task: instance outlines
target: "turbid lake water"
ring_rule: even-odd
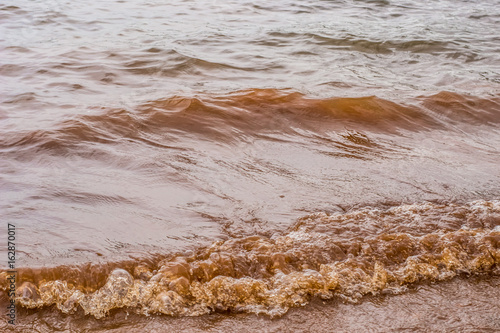
[[[500,331],[500,4],[499,0],[462,1],[320,0],[236,1],[105,1],[21,0],[0,3],[0,162],[1,266],[0,279],[1,331],[11,332],[260,332],[451,331]],[[9,323],[9,270],[16,270],[16,325]],[[15,247],[15,261],[9,269],[9,245]],[[6,243],[14,232],[14,245]]]

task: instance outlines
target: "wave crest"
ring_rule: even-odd
[[[191,255],[177,255],[153,265],[137,262],[132,267],[116,268],[106,276],[102,276],[101,284],[90,288],[75,284],[69,279],[52,279],[36,275],[36,280],[25,280],[17,291],[17,303],[29,308],[42,307],[54,305],[64,313],[71,313],[79,309],[98,318],[104,317],[112,309],[127,307],[136,309],[140,314],[159,313],[177,316],[195,316],[217,311],[240,311],[278,316],[286,313],[289,308],[307,304],[311,297],[329,298],[336,297],[355,302],[367,294],[400,293],[413,283],[446,280],[461,274],[498,274],[500,259],[500,201],[477,201],[464,205],[428,203],[398,206],[387,209],[367,208],[343,214],[315,214],[302,218],[288,233],[273,237],[257,236],[220,241]],[[396,232],[403,218],[408,230]],[[51,275],[64,275],[64,268],[55,268]],[[6,281],[2,285],[6,289]]]

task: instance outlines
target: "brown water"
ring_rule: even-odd
[[[6,331],[74,331],[271,332],[388,331],[499,331],[500,219],[500,2],[489,0],[472,3],[459,1],[278,1],[273,3],[229,1],[121,1],[85,2],[23,1],[0,5],[1,88],[0,123],[0,210],[3,222],[16,225],[17,326],[8,324],[4,313],[0,328]],[[3,227],[0,306],[7,311],[7,229]]]

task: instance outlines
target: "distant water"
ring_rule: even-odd
[[[2,227],[0,287],[1,329],[5,331],[133,332],[137,331],[208,332],[390,331],[498,331],[500,322],[500,1],[262,1],[116,1],[84,2],[24,0],[0,5],[0,211],[3,222],[16,225],[17,326],[7,324],[7,227]]]

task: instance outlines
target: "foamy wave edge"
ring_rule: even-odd
[[[129,308],[143,314],[163,314],[175,316],[197,316],[217,311],[245,312],[268,315],[272,317],[284,315],[290,308],[307,305],[312,296],[327,300],[336,297],[355,303],[365,295],[396,294],[403,292],[411,285],[419,282],[448,280],[459,275],[482,274],[500,274],[500,201],[476,201],[463,206],[429,204],[399,206],[386,210],[366,209],[344,214],[314,214],[302,219],[286,234],[272,238],[251,237],[219,242],[193,256],[180,256],[159,263],[157,271],[138,264],[132,273],[122,268],[115,269],[108,277],[104,285],[92,292],[87,292],[66,280],[42,281],[37,284],[25,280],[17,289],[16,302],[25,308],[40,308],[54,305],[62,312],[68,314],[81,310],[97,318],[104,318],[112,309]],[[425,218],[441,210],[452,212],[457,219],[465,219],[462,228],[455,230],[438,229],[433,232],[420,235],[409,233],[385,233],[364,237],[355,237],[346,244],[337,241],[334,233],[316,232],[313,227],[320,223],[323,228],[355,219],[362,221],[367,218],[379,219],[376,223],[386,223],[391,216],[425,222]],[[483,223],[483,227],[469,228],[468,221],[472,218]],[[7,272],[1,272],[2,289],[6,290]]]

